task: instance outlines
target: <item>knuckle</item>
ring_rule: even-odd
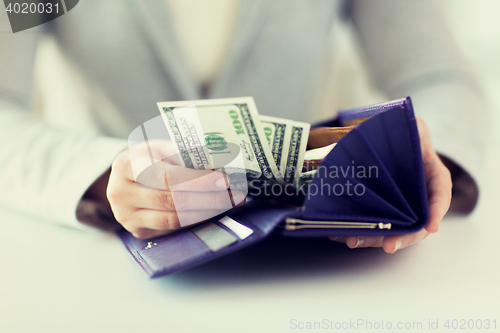
[[[127,218],[119,211],[121,210],[113,210],[113,214],[117,222],[124,226],[127,224]]]
[[[178,221],[177,212],[162,212],[162,213],[154,215],[154,218],[148,220],[148,224],[152,230],[162,231],[175,230],[181,227]]]
[[[165,185],[163,179],[163,172],[161,166],[156,163],[152,165],[136,167],[138,169],[134,171],[137,177],[136,182],[145,186],[152,189],[163,190],[165,189]]]
[[[133,228],[135,224],[132,224],[132,220],[130,212],[127,211],[120,207],[112,206],[112,210],[115,220],[128,230],[129,227]]]
[[[110,183],[106,189],[106,196],[108,200],[112,205],[118,201],[119,201],[120,195],[120,191],[118,191],[116,186],[112,186]]]
[[[125,229],[129,230],[138,228],[139,226],[135,221],[136,213],[132,212],[126,207],[125,208],[121,206],[111,206],[112,210],[115,220],[122,225]]]
[[[171,192],[164,191],[160,191],[158,194],[158,199],[160,203],[160,206],[168,210],[175,210],[176,208],[175,202],[179,200],[174,201],[174,200],[173,196]]]
[[[176,184],[176,180],[177,176],[175,172],[172,169],[169,164],[168,164],[163,161],[161,161],[162,165],[162,170],[161,177],[166,189],[170,189],[170,186],[175,186]]]
[[[150,167],[151,169],[150,178],[153,189],[154,188],[163,190],[168,188],[168,184],[166,175],[166,171],[164,167],[163,166],[163,161],[159,161],[161,162],[157,162]]]
[[[132,164],[130,158],[130,154],[128,149],[120,153],[115,159],[112,164],[111,169],[111,174],[120,175],[118,176],[128,178],[132,177],[133,179]]]
[[[124,150],[116,157],[112,164],[112,169],[122,169],[126,166],[130,165],[130,159],[129,152],[128,150]]]
[[[165,219],[166,226],[169,230],[173,230],[181,228],[180,227],[179,218],[177,213],[173,212],[172,213],[168,213]]]

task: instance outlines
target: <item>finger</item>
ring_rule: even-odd
[[[150,151],[152,156],[155,161],[163,160],[174,161],[179,161],[180,155],[177,151],[176,144],[170,140],[154,139],[152,140],[148,140],[149,151]],[[179,163],[178,165],[183,165]]]
[[[175,212],[171,212],[145,209],[141,209],[131,214],[127,220],[122,225],[129,231],[140,229],[150,229],[163,231],[170,230],[177,230],[184,227],[205,221],[224,212],[224,210],[197,211]]]
[[[421,147],[422,156],[424,160],[429,160],[429,156],[430,157],[435,154],[435,151],[433,146],[432,143],[429,130],[427,125],[424,120],[418,117],[416,117]]]
[[[429,209],[429,221],[425,228],[428,232],[434,233],[438,231],[440,223],[450,206],[452,195],[452,182],[450,173],[446,167],[440,162],[437,162],[433,169],[428,171],[429,177],[427,186]]]
[[[128,216],[133,213],[136,209],[135,205],[130,203],[130,202],[135,196],[136,191],[138,187],[135,183],[125,179],[114,170],[112,170],[109,178],[108,185],[106,189],[106,196],[116,220],[121,223],[127,220]]]
[[[139,208],[144,208],[156,210],[174,211],[219,210],[230,209],[244,203],[245,197],[244,193],[240,191],[197,192],[172,192],[153,189],[147,189],[136,186],[133,195],[126,197],[129,204]]]
[[[171,161],[175,160],[179,163],[173,163],[181,166],[175,143],[170,140],[158,139],[144,141],[143,132],[139,126],[129,137],[129,147],[127,151],[130,166],[136,179],[140,173],[156,161],[165,160]],[[157,120],[161,121],[161,116],[156,118],[152,122]]]
[[[345,243],[347,238],[348,237],[341,237],[335,236],[337,237],[329,237],[330,240],[333,241],[341,243]]]
[[[163,161],[158,161],[147,168],[137,177],[136,182],[148,188],[171,191],[206,192],[223,191],[230,187],[230,180],[228,176],[220,172],[209,170],[196,170],[187,168],[180,166],[168,164]]]
[[[240,191],[232,190],[213,192],[172,192],[147,188],[142,187],[133,182],[123,182],[120,178],[113,175],[110,178],[107,190],[107,197],[114,211],[123,215],[138,209],[149,209],[171,211],[205,210],[220,209],[230,209],[243,204],[245,200],[245,193]]]
[[[421,229],[420,231],[413,233],[401,236],[402,235],[390,236],[385,236],[383,243],[383,248],[386,253],[393,253],[401,249],[405,248],[418,242],[426,238],[430,233],[425,229]]]
[[[360,236],[362,237],[348,237],[346,240],[346,245],[350,248],[354,249],[354,248],[375,247],[382,247],[383,242],[384,238],[383,236],[377,237],[364,237]]]
[[[424,168],[427,187],[429,210],[429,221],[425,228],[428,231],[433,233],[438,231],[440,222],[450,207],[451,199],[451,191],[452,185],[451,176],[448,169],[444,165],[433,148],[428,128],[425,122],[421,119],[417,117],[417,121],[419,130]]]

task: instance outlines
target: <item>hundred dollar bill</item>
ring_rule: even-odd
[[[162,115],[171,139],[174,143],[181,161],[186,167],[200,170],[205,169],[220,169],[231,177],[231,174],[245,173],[248,181],[256,180],[260,181],[284,183],[275,162],[262,127],[257,109],[252,97],[170,102],[162,102],[156,103]]]
[[[288,152],[292,129],[294,122],[295,121],[276,117],[260,115],[260,119],[262,124],[263,130],[266,136],[267,141],[271,149],[271,152],[278,168],[282,176],[284,175],[286,169]]]
[[[292,127],[290,140],[286,163],[286,167],[283,176],[285,183],[296,183],[300,178],[301,173],[304,160],[304,155],[307,148],[307,144],[309,135],[310,128],[310,124],[307,123],[294,121]]]

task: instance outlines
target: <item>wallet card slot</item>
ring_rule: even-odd
[[[191,232],[203,242],[211,251],[215,252],[232,244],[233,244],[239,240],[235,235],[214,223],[210,222],[202,225],[191,230]]]
[[[241,240],[243,240],[247,238],[251,235],[252,235],[254,231],[250,228],[244,225],[239,222],[228,216],[225,216],[215,223],[221,227],[232,233]]]
[[[374,159],[377,161],[377,165],[379,165],[381,170],[386,177],[387,183],[381,182],[380,186],[387,186],[389,190],[384,193],[391,193],[391,189],[395,195],[389,195],[383,196],[390,202],[408,215],[412,217],[413,219],[417,219],[417,215],[406,200],[403,194],[393,178],[390,174],[385,164],[376,153],[374,148],[366,137],[364,133],[356,129],[355,132],[364,143]]]
[[[355,184],[355,185],[360,184],[365,186],[366,194],[368,194],[376,200],[387,209],[388,209],[393,213],[389,215],[389,217],[401,222],[397,224],[407,224],[405,225],[411,224],[415,222],[416,218],[408,215],[389,202],[383,197],[379,195],[379,193],[374,191],[372,188],[367,186],[362,182],[355,178],[347,177],[345,179],[349,180]],[[385,208],[383,212],[386,212]]]
[[[422,185],[419,179],[421,170],[417,168],[417,155],[414,145],[419,146],[419,141],[412,140],[412,134],[409,127],[411,119],[408,119],[407,112],[402,106],[401,108],[390,110],[379,115],[360,125],[359,128],[367,138],[376,138],[376,140],[371,140],[372,146],[377,153],[391,175],[409,205],[418,216],[421,205]],[[425,184],[423,188],[425,191]]]
[[[370,188],[375,189],[377,194],[412,220],[416,220],[417,216],[407,201],[385,164],[360,128],[356,126],[353,131],[340,141],[338,145],[332,149],[332,152],[324,160],[333,160],[339,164],[348,164],[349,161],[361,161],[365,168],[376,166],[377,169],[377,177],[366,177],[362,179]],[[381,172],[379,177],[378,171]]]
[[[309,186],[307,196],[305,202],[305,209],[304,213],[308,215],[317,212],[332,212],[344,214],[348,214],[351,212],[358,212],[357,215],[361,212],[379,219],[388,218],[398,221],[398,224],[410,225],[415,220],[386,201],[370,188],[358,180],[345,174],[339,179],[332,179],[328,182],[323,182],[330,179],[326,177],[322,178],[319,173]],[[355,191],[350,195],[346,194],[345,187],[350,181],[352,188],[356,189],[356,185],[362,184],[363,191],[363,195],[357,195]],[[325,185],[331,195],[316,195],[312,196],[311,187],[320,188],[322,193]],[[338,165],[327,161],[329,167],[342,168]],[[339,196],[335,189],[339,185],[343,192]],[[346,180],[346,184],[341,183]]]

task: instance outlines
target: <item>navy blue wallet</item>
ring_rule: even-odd
[[[311,182],[295,198],[283,200],[258,197],[249,199],[244,206],[231,210],[207,222],[164,236],[148,240],[137,239],[123,229],[117,233],[134,259],[152,279],[198,265],[239,250],[263,239],[272,232],[289,237],[374,236],[412,233],[421,229],[427,224],[429,217],[427,195],[418,129],[410,98],[404,99],[343,111],[334,119],[315,125],[314,128],[338,128],[349,125],[353,126],[337,143],[331,151],[321,162]]]

